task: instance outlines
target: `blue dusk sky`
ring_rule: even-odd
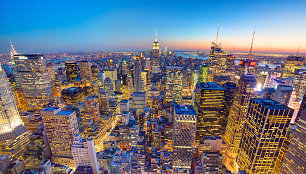
[[[209,49],[210,42],[216,40],[216,33],[218,20],[220,24],[219,31],[219,40],[226,50],[249,50],[252,34],[255,27],[254,51],[281,52],[296,52],[300,43],[302,52],[306,52],[306,0],[238,0],[234,1],[226,0],[177,1],[141,0],[111,0],[107,1],[83,0],[76,0],[72,1],[66,0],[1,0],[0,45],[0,53],[9,53],[10,49],[9,39],[11,38],[17,52],[32,53],[62,51],[126,50],[131,49],[151,49],[155,36],[155,30],[158,29],[158,39],[162,48],[166,42],[169,49],[192,50],[202,50]]]

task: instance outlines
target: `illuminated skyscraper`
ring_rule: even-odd
[[[227,68],[228,62],[231,58],[232,57],[228,55],[227,51],[223,50],[223,48],[216,43],[212,42],[210,53],[209,63],[208,76],[208,81],[212,82],[215,75],[216,76],[225,75],[226,70]],[[233,67],[228,67],[231,68]]]
[[[200,71],[199,82],[207,82],[208,78],[208,67],[205,63],[205,65],[201,65],[200,67]]]
[[[24,124],[21,119],[15,102],[10,87],[7,77],[5,73],[2,69],[0,64],[0,100],[1,104],[0,109],[0,153],[3,155],[10,154],[12,158],[19,158],[25,149],[25,145],[29,142]]]
[[[46,61],[42,55],[27,54],[14,55],[14,59],[21,86],[26,100],[27,106],[29,110],[34,110],[38,111],[42,109],[46,104],[50,103],[53,99],[52,86],[49,74],[46,65]]]
[[[291,95],[293,91],[293,87],[284,85],[278,85],[274,95],[274,100],[283,104],[287,106],[288,106]]]
[[[302,69],[305,61],[306,60],[304,56],[288,56],[285,65],[282,77],[285,78],[289,77],[290,76],[294,76],[294,74],[296,71],[297,70]]]
[[[273,100],[269,99],[251,99],[243,130],[237,158],[237,163],[239,167],[239,170],[244,170],[248,173],[279,173],[279,172],[276,166],[276,161],[281,159],[280,153],[286,137],[293,112],[293,110],[282,104]]]
[[[225,95],[224,112],[224,118],[226,119],[222,120],[221,126],[222,124],[222,127],[226,128],[227,123],[230,110],[232,106],[234,98],[235,98],[235,93],[237,88],[237,84],[235,83],[228,82],[222,85],[222,88],[223,86],[226,90]]]
[[[141,67],[139,59],[136,57],[134,57],[133,73],[134,89],[135,92],[142,92],[141,87]]]
[[[179,169],[185,169],[190,170],[191,168],[192,157],[195,140],[196,131],[197,115],[192,105],[176,105],[178,104],[174,105],[173,122],[173,150],[174,154],[173,167],[174,170]]]
[[[80,72],[81,78],[86,81],[87,81],[91,82],[93,78],[92,76],[92,72],[90,62],[86,61],[80,61],[79,63],[78,61]]]
[[[168,102],[172,102],[173,100],[180,104],[181,104],[182,94],[181,96],[183,84],[183,71],[182,73],[183,67],[181,66],[167,66],[166,69],[166,101]]]
[[[157,38],[157,32],[156,30],[156,35],[155,40],[153,44],[152,57],[152,72],[154,73],[158,73],[160,72],[159,57],[159,44]]]
[[[280,173],[287,174],[287,173],[294,174],[306,173],[306,161],[301,159],[304,159],[306,155],[305,146],[306,148],[306,141],[305,143],[306,135],[306,94],[305,92],[304,96],[298,115],[296,119],[295,126],[296,124],[296,129],[293,133],[289,147],[284,159],[283,164],[280,170]]]
[[[227,147],[228,155],[234,159],[237,155],[238,150],[240,141],[242,135],[242,131],[248,108],[250,100],[253,97],[254,93],[254,89],[256,85],[256,79],[254,75],[250,74],[242,74],[238,83],[238,85],[237,89],[235,93],[235,96],[232,107],[231,107],[226,128],[225,136],[225,140]]]
[[[0,66],[0,97],[1,103],[2,103],[0,108],[1,110],[1,115],[0,130],[1,128],[0,135],[1,133],[0,138],[1,142],[6,140],[13,139],[24,133],[26,131],[24,125],[24,124],[21,119],[12,94],[8,80],[5,73]]]
[[[76,106],[78,102],[83,102],[85,98],[85,92],[83,88],[79,87],[70,87],[72,88],[68,88],[63,90],[62,91],[61,95],[65,103],[70,104]]]
[[[65,62],[66,75],[67,81],[71,81],[71,82],[78,78],[78,74],[77,65],[75,62]]]
[[[225,127],[222,127],[221,123],[224,122],[224,111],[223,111],[225,99],[225,95],[226,89],[216,83],[212,82],[206,82],[208,83],[200,82],[202,83],[197,83],[195,91],[194,107],[197,112],[197,140],[202,141],[204,136],[219,136],[225,133]]]
[[[109,101],[109,97],[107,92],[104,90],[100,89],[98,94],[99,98],[98,102],[99,104],[99,109],[101,113],[106,114],[110,111]]]
[[[41,114],[43,119],[45,131],[50,147],[52,155],[52,161],[57,163],[70,166],[74,166],[73,158],[71,148],[73,141],[73,137],[79,133],[79,129],[77,121],[76,112],[74,111],[63,110],[59,107],[49,107],[41,110]]]
[[[76,134],[73,140],[73,143],[71,147],[71,148],[73,156],[73,159],[76,167],[81,166],[91,166],[93,171],[93,174],[99,174],[99,164],[98,164],[95,150],[95,146],[93,138],[89,137],[87,139],[83,139],[80,135]]]

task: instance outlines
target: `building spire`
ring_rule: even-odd
[[[10,52],[11,58],[13,61],[13,56],[18,54],[14,48],[12,42],[10,38],[11,50],[11,54]]]
[[[255,32],[255,28],[254,30],[252,40],[250,49],[249,54],[248,60],[249,59],[250,60],[251,59],[252,51],[253,44]]]
[[[297,51],[296,56],[297,57],[299,53],[301,42],[300,40],[299,46]]]
[[[157,28],[156,31],[155,42],[159,42],[157,40]]]
[[[217,46],[218,42],[218,36],[219,24],[219,19],[218,21],[217,34],[216,39],[216,43],[215,43]]]

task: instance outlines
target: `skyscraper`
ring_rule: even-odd
[[[73,137],[79,133],[79,129],[77,121],[76,112],[74,111],[63,110],[59,107],[49,107],[41,110],[41,114],[43,119],[45,130],[50,147],[52,155],[52,161],[57,163],[70,166],[74,166],[72,153],[71,150],[71,146],[73,142]]]
[[[95,150],[95,146],[93,138],[89,137],[86,139],[84,139],[79,135],[78,134],[74,136],[73,143],[71,147],[74,162],[76,166],[76,167],[81,166],[91,166],[93,171],[93,174],[99,174],[99,164],[98,164]]]
[[[191,168],[192,157],[195,140],[196,131],[197,115],[192,105],[179,105],[175,104],[174,106],[173,117],[173,150],[174,154],[173,167],[174,170],[179,169],[185,169],[190,170]]]
[[[276,162],[281,156],[279,155],[285,140],[289,126],[293,112],[293,110],[282,104],[273,100],[269,99],[251,99],[248,111],[244,125],[243,131],[238,153],[237,159],[237,163],[239,167],[239,170],[244,170],[248,173],[279,173],[275,167]]]
[[[284,174],[287,173],[293,174],[306,173],[306,161],[301,159],[305,158],[306,154],[305,148],[306,146],[305,140],[306,138],[306,129],[305,131],[306,125],[306,94],[305,92],[304,96],[295,124],[296,125],[296,129],[293,133],[289,147],[284,159],[283,164],[279,172]]]
[[[200,73],[199,82],[207,82],[208,78],[208,65],[204,64],[205,65],[201,65],[200,68]]]
[[[235,158],[237,155],[238,150],[240,141],[242,135],[242,131],[248,108],[250,100],[253,96],[254,92],[254,89],[256,85],[256,79],[254,75],[252,74],[242,74],[242,75],[239,80],[237,89],[235,93],[235,96],[232,107],[231,107],[226,128],[225,135],[225,140],[227,147],[228,154],[231,158]]]
[[[166,101],[168,102],[172,102],[173,100],[180,104],[181,104],[182,96],[183,78],[183,71],[182,73],[183,67],[181,66],[166,66]]]
[[[24,93],[28,109],[33,110],[40,111],[46,104],[50,103],[53,99],[52,86],[49,74],[47,70],[46,61],[42,55],[28,54],[21,54],[16,56],[15,54],[14,59],[21,86]]]
[[[136,57],[134,57],[133,73],[134,90],[136,92],[142,92],[141,87],[141,67],[139,59]]]
[[[153,44],[152,57],[152,73],[158,73],[160,72],[159,57],[159,44],[157,38],[157,30],[156,33],[155,40]]]
[[[99,104],[99,109],[102,114],[107,114],[110,110],[109,102],[109,98],[108,93],[104,90],[100,89],[98,94],[99,98],[98,102]]]
[[[93,80],[91,67],[90,62],[86,61],[80,61],[79,63],[78,61],[80,72],[80,73],[82,80],[84,80],[90,82]]]
[[[212,82],[206,82],[208,83],[200,82],[202,83],[197,83],[195,91],[194,107],[197,112],[197,140],[202,141],[204,136],[219,136],[224,134],[225,128],[221,124],[225,118],[224,117],[224,111],[223,111],[225,99],[225,95],[226,89],[216,83]]]
[[[0,109],[0,151],[2,155],[10,154],[12,158],[19,158],[25,149],[25,145],[29,142],[24,124],[20,116],[15,102],[10,87],[8,80],[5,73],[2,69],[0,64],[0,100],[1,104]]]
[[[288,56],[287,59],[282,76],[282,78],[286,78],[290,76],[294,76],[294,74],[296,71],[297,70],[302,69],[305,61],[305,56]]]
[[[74,62],[65,62],[66,76],[67,81],[70,81],[71,82],[78,78],[77,64]]]
[[[0,66],[0,97],[1,103],[2,103],[0,107],[1,111],[0,113],[1,115],[0,130],[1,128],[0,134],[0,138],[1,142],[4,141],[15,138],[22,134],[26,131],[24,125],[24,124],[21,119],[15,102],[10,87],[7,77],[5,73]]]
[[[283,104],[287,106],[288,106],[291,95],[293,91],[293,87],[285,85],[278,85],[274,95],[274,100]]]

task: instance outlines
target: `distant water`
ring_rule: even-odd
[[[208,60],[209,58],[210,57],[197,56],[196,52],[176,52],[174,53],[178,56],[181,56],[185,58],[189,58],[190,57],[199,59]]]
[[[196,52],[176,52],[174,53],[178,56],[181,56],[185,58],[187,58],[191,57],[200,59],[207,60],[209,59],[209,57],[197,56]],[[259,62],[258,65],[259,66],[263,67],[267,65],[270,67],[268,68],[273,68],[273,69],[277,67],[278,66],[273,64],[263,63]],[[239,62],[239,60],[236,60],[235,63],[238,64]]]

